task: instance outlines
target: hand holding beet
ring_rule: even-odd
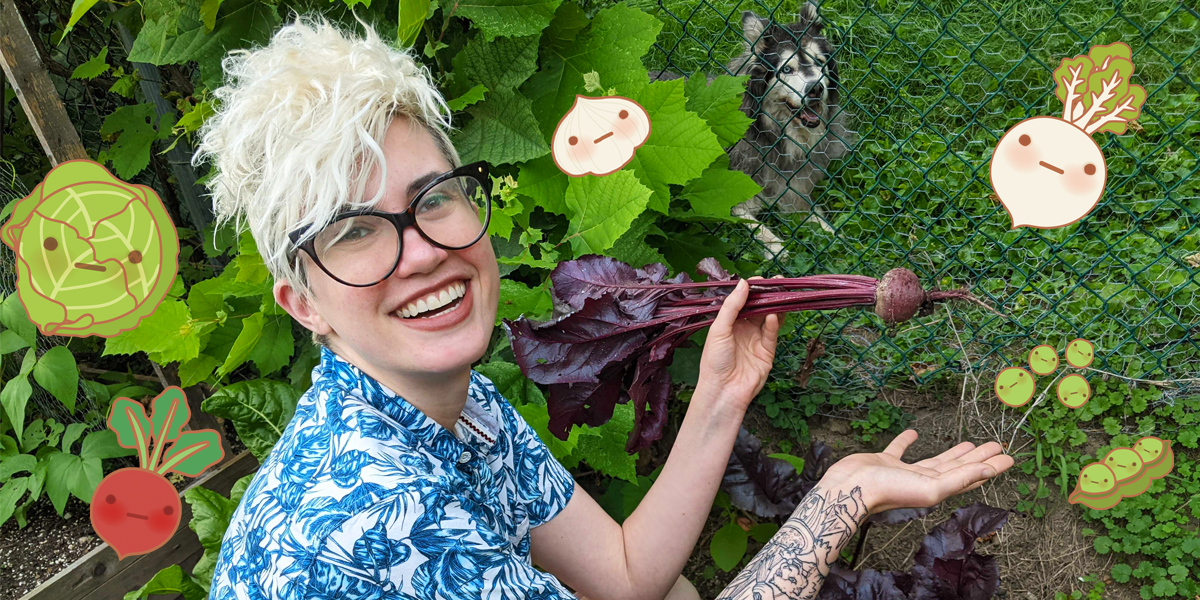
[[[964,442],[934,457],[911,464],[902,461],[905,450],[918,438],[917,431],[907,430],[896,437],[883,452],[874,454],[862,453],[849,456],[831,466],[819,484],[825,487],[842,486],[861,486],[864,501],[872,514],[897,508],[920,508],[934,506],[949,497],[977,488],[989,479],[1009,469],[1014,463],[1013,457],[1003,454],[1000,444],[993,441],[977,447],[970,442]]]
[[[750,294],[749,284],[741,281],[724,300],[720,310],[709,330],[701,357],[697,393],[707,393],[743,413],[765,384],[774,362],[778,334],[785,318],[783,314],[760,315],[747,318],[737,318]],[[753,276],[751,280],[762,279]]]

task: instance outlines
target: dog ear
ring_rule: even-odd
[[[749,48],[755,45],[761,37],[767,25],[767,21],[761,18],[752,11],[744,11],[742,15],[743,36],[746,38],[746,47]]]
[[[815,34],[819,33],[823,27],[823,24],[820,18],[817,5],[810,0],[804,3],[800,10],[799,16],[798,20],[809,23],[809,34]]]

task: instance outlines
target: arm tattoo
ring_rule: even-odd
[[[816,597],[832,563],[836,561],[842,548],[849,542],[868,513],[859,487],[855,487],[848,493],[837,491],[836,497],[831,499],[832,492],[824,490],[819,485],[811,490],[780,530],[718,597],[718,599],[749,600],[809,600]]]

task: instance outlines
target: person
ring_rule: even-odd
[[[681,574],[709,513],[743,417],[771,370],[781,317],[737,318],[749,292],[743,281],[726,297],[704,345],[696,388],[661,474],[630,517],[619,525],[577,483],[491,382],[471,367],[484,356],[495,325],[501,286],[497,260],[486,234],[491,194],[488,164],[462,165],[447,135],[450,112],[425,69],[406,52],[388,46],[368,25],[361,36],[318,18],[301,16],[277,31],[266,46],[225,57],[226,84],[215,91],[219,107],[203,126],[195,162],[211,161],[215,172],[209,183],[218,223],[249,231],[273,279],[273,298],[320,345],[320,360],[290,422],[243,494],[224,536],[209,591],[213,600],[569,598],[639,600],[699,597]],[[909,465],[901,457],[917,434],[906,430],[880,454],[854,454],[834,464],[775,536],[721,594],[729,598],[812,597],[840,551],[867,515],[894,507],[925,507],[979,485],[1013,465],[997,444],[962,444],[934,458]]]

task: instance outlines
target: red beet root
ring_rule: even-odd
[[[146,554],[164,545],[176,531],[180,522],[181,505],[177,491],[162,475],[142,468],[131,467],[118,470],[105,477],[96,489],[91,502],[91,520],[96,533],[117,552],[119,559],[132,555]]]
[[[909,320],[914,317],[926,302],[926,296],[916,275],[911,271],[901,268],[889,270],[880,281],[876,289],[875,312],[889,324],[893,324]]]

